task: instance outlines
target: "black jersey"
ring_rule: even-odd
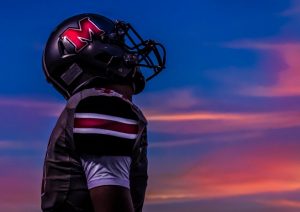
[[[147,166],[146,149],[147,145],[146,132],[146,126],[147,122],[142,113],[136,106],[129,101],[125,99],[119,94],[111,90],[92,88],[79,92],[70,98],[65,108],[59,118],[50,138],[45,158],[42,187],[42,207],[43,211],[53,211],[57,212],[62,211],[84,211],[88,212],[93,211],[85,176],[80,159],[80,154],[90,154],[102,156],[107,155],[131,156],[133,159],[130,172],[130,181],[131,193],[134,205],[136,211],[141,211],[142,209],[147,181]]]

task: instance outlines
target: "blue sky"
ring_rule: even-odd
[[[145,212],[190,211],[284,211],[291,212],[300,210],[300,174],[299,170],[300,110],[300,45],[299,38],[300,2],[286,0],[246,1],[230,0],[176,1],[74,1],[68,0],[38,1],[30,0],[26,1],[14,0],[2,4],[0,10],[0,22],[3,30],[0,36],[2,47],[1,55],[2,75],[0,82],[0,167],[4,171],[0,173],[0,211],[39,211],[39,193],[43,159],[49,136],[57,118],[65,103],[64,99],[47,83],[42,71],[41,61],[44,45],[50,33],[58,23],[69,16],[87,12],[98,13],[113,19],[129,21],[143,37],[155,39],[163,43],[167,49],[167,69],[147,85],[144,93],[135,97],[135,101],[145,113],[149,121],[149,145],[150,177],[145,208]]]

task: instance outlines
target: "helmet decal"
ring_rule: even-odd
[[[82,18],[84,19],[79,20],[78,24],[79,28],[73,28],[71,27],[65,30],[60,36],[63,42],[67,41],[71,43],[75,48],[75,52],[79,52],[91,42],[92,42],[92,35],[100,36],[104,34],[105,32],[101,29],[94,23],[91,21],[89,17]]]

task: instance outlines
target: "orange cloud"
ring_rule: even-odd
[[[279,96],[299,96],[300,94],[300,43],[267,43],[251,41],[245,41],[241,42],[235,42],[226,44],[227,47],[234,48],[239,48],[259,50],[261,52],[268,55],[268,52],[276,53],[280,60],[285,64],[285,68],[280,71],[277,78],[277,82],[273,85],[269,86],[265,86],[263,85],[254,87],[246,88],[241,92],[244,94],[256,96],[266,96],[270,97]],[[276,62],[277,58],[272,59],[272,63]],[[278,74],[277,70],[274,74]]]
[[[172,114],[156,115],[149,115],[147,116],[149,121],[156,121],[169,122],[186,121],[190,121],[209,120],[240,120],[246,117],[244,117],[238,114],[215,113],[206,112],[200,112],[196,113],[176,113]]]
[[[227,197],[264,193],[269,192],[276,193],[300,190],[300,169],[299,144],[287,145],[282,145],[276,145],[272,146],[264,145],[255,145],[257,146],[246,145],[242,147],[236,148],[234,146],[214,152],[208,155],[200,160],[188,165],[180,170],[176,171],[180,174],[174,175],[168,175],[156,176],[157,180],[157,186],[154,181],[148,196],[149,201],[170,201]]]
[[[188,113],[157,114],[146,113],[146,117],[150,122],[149,128],[151,131],[176,134],[197,134],[210,133],[229,132],[245,130],[257,130],[276,129],[293,127],[300,126],[299,116],[300,118],[300,112],[297,111],[293,112],[277,112],[255,113],[238,113],[198,112]]]

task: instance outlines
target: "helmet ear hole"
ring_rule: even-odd
[[[78,64],[74,63],[67,69],[68,70],[61,75],[61,79],[69,86],[81,75],[83,71],[82,70]]]

